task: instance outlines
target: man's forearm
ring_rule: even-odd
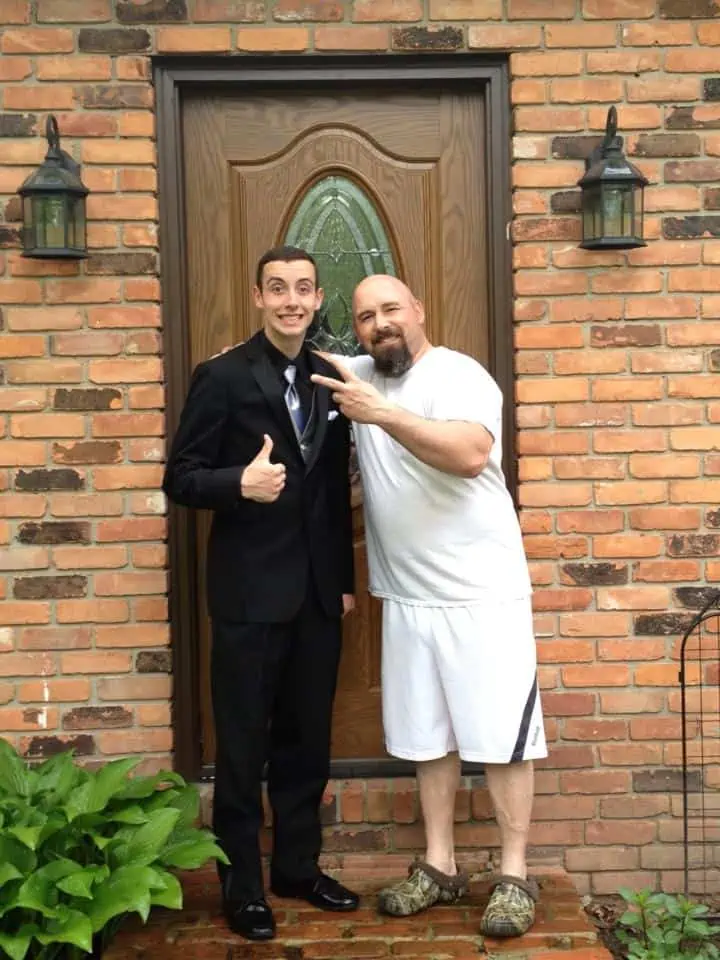
[[[419,460],[439,470],[453,475],[470,478],[478,476],[485,467],[492,444],[492,437],[481,424],[456,421],[428,420],[394,405],[388,407],[377,420],[377,424]]]

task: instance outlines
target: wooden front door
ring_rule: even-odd
[[[182,107],[186,266],[190,362],[193,366],[229,344],[248,339],[259,325],[250,297],[256,262],[265,250],[290,238],[315,243],[326,298],[335,312],[333,332],[347,339],[347,291],[340,290],[341,278],[359,277],[368,272],[395,271],[426,304],[430,340],[467,352],[487,364],[489,357],[489,306],[485,128],[483,92],[450,92],[426,83],[424,88],[388,88],[329,93],[328,88],[244,93],[226,91],[185,96]],[[366,594],[367,578],[360,487],[354,489],[358,607],[344,623],[344,646],[334,720],[333,757],[346,761],[384,757],[380,704],[380,605]],[[199,613],[200,635],[199,676],[203,762],[212,763],[214,744],[208,677],[209,631],[204,607]],[[204,546],[208,518],[198,517],[198,603],[203,604]]]

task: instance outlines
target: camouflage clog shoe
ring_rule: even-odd
[[[490,887],[491,895],[481,921],[481,933],[490,937],[504,938],[521,936],[531,928],[535,919],[535,907],[539,894],[537,884],[533,881],[506,875],[499,875],[494,877]]]
[[[408,868],[408,878],[378,893],[378,907],[381,912],[394,916],[409,916],[427,909],[438,903],[450,904],[455,902],[467,892],[468,884],[468,877],[461,873],[451,876],[445,874],[422,861],[417,860]]]

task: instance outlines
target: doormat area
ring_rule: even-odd
[[[371,960],[375,958],[401,958],[405,960],[493,960],[612,960],[610,953],[602,946],[569,877],[560,871],[534,875],[542,889],[535,926],[525,937],[502,941],[482,937],[479,932],[480,917],[488,896],[488,877],[474,880],[469,894],[459,905],[435,907],[420,915],[406,919],[382,917],[375,909],[375,892],[398,876],[389,871],[385,877],[355,879],[343,871],[332,872],[363,895],[360,909],[356,913],[340,915],[322,912],[300,902],[268,896],[278,923],[278,938],[268,943],[250,943],[228,931],[220,911],[219,888],[214,871],[202,870],[182,876],[186,902],[183,911],[154,911],[146,926],[131,920],[111,946],[103,960],[336,960]]]

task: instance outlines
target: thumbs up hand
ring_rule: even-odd
[[[278,463],[274,464],[269,461],[273,448],[273,439],[265,433],[262,447],[254,458],[243,471],[241,479],[241,493],[244,498],[249,499],[262,503],[271,503],[277,500],[285,485],[286,472],[284,464]]]

